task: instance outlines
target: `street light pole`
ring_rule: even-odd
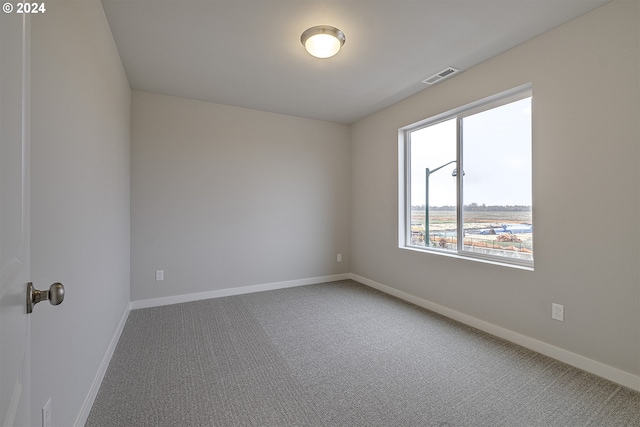
[[[425,237],[426,239],[425,246],[428,247],[430,246],[429,220],[429,180],[430,174],[434,173],[439,170],[448,165],[457,161],[453,160],[436,168],[432,170],[426,167],[425,182],[425,191],[426,195],[425,200]],[[454,170],[454,177],[456,173],[456,170]]]

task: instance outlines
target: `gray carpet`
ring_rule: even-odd
[[[640,393],[633,391],[384,294],[352,281],[341,281],[132,311],[129,317],[89,417],[86,426],[592,426],[640,426]]]

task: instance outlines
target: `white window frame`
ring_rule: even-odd
[[[459,172],[464,170],[460,132],[462,120],[466,117],[523,99],[533,96],[531,83],[523,85],[420,121],[398,129],[398,248],[464,259],[468,259],[529,270],[533,270],[534,264],[533,260],[506,257],[474,252],[464,249],[463,206],[463,173],[457,173],[456,180],[457,198],[456,202],[457,216],[457,249],[452,251],[426,246],[419,246],[411,245],[411,203],[410,162],[411,158],[410,147],[410,134],[421,129],[455,118],[457,120],[456,133],[457,146],[456,151],[456,167]]]

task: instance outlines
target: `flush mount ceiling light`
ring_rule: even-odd
[[[313,56],[320,58],[328,58],[334,56],[344,44],[346,39],[345,34],[340,30],[331,26],[322,25],[312,27],[304,31],[301,36],[301,41],[307,51]]]

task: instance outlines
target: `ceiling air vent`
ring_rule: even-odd
[[[429,84],[427,85],[432,85],[455,74],[459,72],[460,70],[453,67],[449,67],[433,75],[422,81],[422,83]]]

